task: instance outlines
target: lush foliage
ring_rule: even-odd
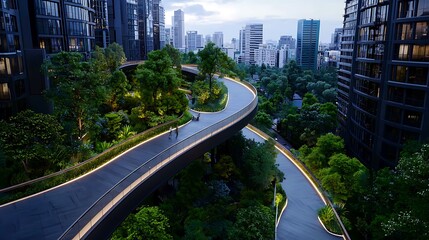
[[[221,82],[214,82],[212,88],[211,95],[210,92],[209,85],[204,81],[195,81],[192,86],[192,91],[193,95],[196,100],[192,108],[199,111],[209,112],[213,112],[223,110],[226,105],[228,97],[227,87]]]
[[[144,207],[139,209],[137,213],[129,215],[126,219],[121,227],[119,227],[111,239],[122,239],[139,240],[150,239],[169,240],[174,238],[168,233],[169,229],[169,224],[168,219],[162,212],[159,208],[155,206],[156,207]]]
[[[175,115],[176,116],[181,113],[187,108],[188,102],[184,94],[178,90],[181,80],[178,75],[177,71],[173,67],[172,62],[166,49],[160,51],[153,51],[148,54],[148,59],[144,64],[139,66],[136,71],[136,78],[138,82],[138,90],[142,100],[140,104],[131,110],[131,119],[135,126],[140,131],[145,129],[170,120],[169,116]]]
[[[427,214],[429,210],[429,145],[424,143],[417,151],[410,151],[406,149],[403,151],[397,167],[393,170],[384,169],[377,172],[364,193],[352,206],[351,211],[356,218],[353,222],[361,236],[368,237],[374,239],[427,239],[429,236],[429,218]]]
[[[336,113],[337,109],[335,104],[336,96],[337,75],[334,69],[322,69],[315,72],[309,71],[302,71],[295,61],[291,61],[281,69],[268,67],[264,65],[260,67],[256,66],[245,67],[241,66],[248,74],[248,80],[254,84],[258,89],[259,99],[259,105],[258,114],[253,121],[252,124],[268,133],[275,122],[278,132],[295,147],[300,147],[303,143],[313,147],[318,137],[326,133],[335,131],[337,122]]]
[[[43,69],[52,81],[52,87],[45,94],[53,102],[54,110],[54,116],[35,115],[29,112],[22,113],[13,118],[7,123],[2,124],[1,139],[0,164],[2,164],[2,185],[9,185],[45,175],[76,164],[85,160],[144,130],[157,126],[162,123],[172,121],[185,112],[188,102],[184,94],[178,90],[180,83],[179,73],[172,64],[168,50],[152,52],[144,66],[139,67],[136,75],[138,81],[130,83],[125,75],[119,68],[126,59],[121,46],[117,44],[110,44],[106,49],[97,48],[87,60],[82,54],[73,52],[62,52],[47,59],[43,65]],[[56,179],[29,190],[30,193],[36,188],[44,188],[52,186],[53,182],[61,182],[78,172],[74,170],[61,180]],[[106,161],[105,156],[99,161],[92,161],[91,167],[83,167],[83,172],[92,168],[93,163]],[[121,153],[123,145],[119,151],[109,151],[109,158],[111,153]]]
[[[1,177],[0,186],[6,186],[33,178],[42,176],[43,174],[58,170],[68,164],[69,150],[64,143],[64,133],[63,128],[57,120],[52,115],[42,114],[37,114],[29,110],[25,110],[10,118],[9,121],[0,121],[0,150],[3,154],[5,159],[1,168]]]
[[[209,81],[209,92],[211,95],[212,89],[212,82],[216,73],[223,75],[227,73],[231,70],[235,68],[235,62],[231,59],[223,52],[222,52],[220,48],[216,47],[214,43],[211,42],[206,45],[204,49],[198,52],[198,55],[200,59],[198,67],[202,76]]]
[[[160,192],[151,200],[161,208],[170,222],[170,233],[176,239],[272,239],[274,232],[274,210],[270,207],[273,200],[271,181],[276,177],[280,182],[283,178],[283,174],[279,173],[274,164],[275,156],[274,148],[271,142],[259,143],[244,139],[242,135],[237,135],[210,152],[190,164],[187,168],[183,170],[174,178],[173,191]],[[120,229],[133,229],[138,228],[138,224],[125,221]],[[246,180],[256,172],[256,168],[262,166],[257,176],[253,176],[251,181]],[[278,192],[284,196],[284,192],[278,184]],[[259,185],[258,189],[253,186],[255,182]],[[241,170],[245,165],[246,171]]]

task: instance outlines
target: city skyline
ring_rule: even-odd
[[[219,1],[209,0],[192,0],[188,1],[178,0],[164,0],[163,4],[165,8],[166,16],[166,26],[172,26],[169,20],[175,10],[180,9],[184,11],[185,15],[185,25],[186,31],[196,30],[203,35],[212,34],[217,31],[222,31],[224,35],[224,42],[230,42],[232,38],[238,38],[239,32],[245,24],[260,23],[264,24],[264,43],[268,40],[278,41],[281,35],[291,35],[296,37],[297,27],[297,21],[300,19],[311,19],[320,20],[320,42],[329,43],[331,39],[331,35],[337,28],[342,27],[344,8],[344,0],[332,0],[328,2],[313,0],[304,0],[299,2],[288,0],[273,0],[268,3],[264,2],[252,0],[248,1],[240,0],[223,0]],[[312,6],[304,8],[302,6]]]

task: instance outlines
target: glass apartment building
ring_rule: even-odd
[[[296,56],[297,64],[304,69],[315,70],[317,69],[317,60],[319,44],[320,20],[314,20],[312,19],[308,20],[302,19],[298,21],[297,34]]]
[[[19,24],[19,15],[17,3],[16,1],[2,1],[0,5],[0,75],[0,119],[8,117],[13,113],[21,110],[25,108],[26,86],[26,77],[23,64],[21,28]]]
[[[375,168],[387,166],[395,166],[404,143],[411,140],[424,141],[429,138],[429,93],[428,82],[429,60],[429,0],[396,0],[392,1],[374,0],[346,1],[346,6],[344,18],[344,30],[341,48],[341,59],[338,83],[338,104],[341,134],[345,137],[348,150],[368,166]],[[353,38],[353,27],[355,33]]]

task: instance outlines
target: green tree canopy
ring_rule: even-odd
[[[153,111],[157,111],[157,108],[160,104],[162,98],[173,93],[179,86],[181,81],[176,72],[172,67],[172,63],[167,51],[165,50],[157,51],[153,51],[148,54],[148,60],[143,64],[138,66],[136,73],[136,77],[139,82],[141,96],[147,96],[145,104],[147,107]]]
[[[166,240],[171,240],[174,238],[168,233],[170,227],[168,219],[158,207],[143,207],[135,214],[130,214],[124,222],[114,233],[112,236],[112,239],[118,239],[141,240],[149,239]]]
[[[39,114],[26,110],[10,118],[9,121],[0,121],[0,145],[1,151],[6,155],[6,168],[10,168],[15,169],[15,177],[16,182],[30,178],[38,177],[44,174],[44,172],[49,170],[54,171],[68,163],[63,161],[67,158],[67,149],[62,145],[64,141],[64,135],[63,128],[53,115]]]
[[[230,234],[229,239],[245,239],[249,240],[272,239],[274,238],[274,212],[270,208],[260,205],[262,206],[253,206],[239,210],[237,214],[236,221],[234,224],[234,227]]]
[[[266,141],[265,143],[258,143],[249,140],[248,145],[244,151],[243,162],[243,170],[247,179],[243,181],[248,182],[248,186],[251,186],[256,189],[262,190],[268,188],[271,184],[272,180],[277,177],[275,162],[277,153],[275,152],[274,143],[270,141]]]
[[[96,112],[98,108],[107,98],[108,91],[106,87],[109,79],[105,69],[102,68],[104,58],[97,54],[100,58],[94,58],[89,62],[83,61],[83,57],[80,53],[70,52],[62,52],[52,56],[44,62],[43,67],[53,83],[51,88],[47,91],[47,97],[53,101],[54,105],[54,112],[67,127],[66,128],[70,135],[80,140],[86,132],[86,128],[91,122],[92,114]]]
[[[198,52],[198,55],[200,59],[200,64],[199,62],[198,68],[201,74],[206,77],[209,81],[209,88],[211,93],[212,85],[212,81],[214,76],[217,72],[224,73],[228,70],[234,70],[235,66],[234,62],[230,59],[228,57],[224,52],[222,52],[220,48],[216,47],[214,43],[211,42],[206,45],[204,49]]]

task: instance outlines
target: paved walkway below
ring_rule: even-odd
[[[278,151],[276,163],[279,164],[279,169],[284,173],[286,178],[281,184],[288,197],[288,204],[278,224],[277,239],[282,240],[337,240],[342,238],[336,237],[326,232],[318,220],[317,215],[318,209],[324,206],[324,203],[305,176],[301,172],[286,156],[279,152]],[[242,130],[244,136],[249,139],[253,139],[258,142],[263,142],[264,139],[247,128]]]

